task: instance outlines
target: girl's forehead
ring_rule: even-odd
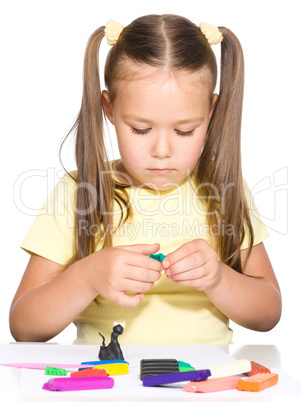
[[[191,77],[183,72],[175,75],[168,71],[159,71],[153,68],[153,73],[146,71],[135,79],[121,80],[116,87],[116,96],[113,102],[115,109],[116,116],[122,116],[134,120],[155,120],[165,124],[176,119],[183,121],[195,119],[196,116],[204,117],[209,110],[212,99],[208,86],[204,84],[202,77],[198,77],[198,84],[192,84]]]
[[[171,71],[170,69],[163,67],[157,67],[144,64],[137,65],[137,63],[127,62],[124,70],[123,71],[123,76],[118,77],[114,84],[117,97],[119,91],[121,91],[134,89],[144,91],[151,91],[156,88],[172,84],[177,86],[181,90],[187,92],[195,92],[196,88],[206,86],[208,89],[208,93],[212,92],[210,82],[210,73],[208,69],[204,68],[194,72],[183,70],[175,70]]]

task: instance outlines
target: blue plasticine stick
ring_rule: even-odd
[[[91,361],[83,362],[80,364],[84,364],[92,366],[97,365],[109,364],[120,363],[124,363],[129,364],[129,363],[121,359],[117,359],[113,360],[105,360]]]
[[[177,372],[150,376],[142,377],[143,386],[154,386],[166,384],[179,382],[186,381],[195,381],[206,380],[211,374],[210,370],[194,370],[196,371]]]

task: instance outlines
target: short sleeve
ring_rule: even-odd
[[[245,196],[249,210],[250,217],[254,233],[254,246],[262,242],[269,237],[269,234],[266,227],[263,223],[260,216],[259,212],[253,198],[250,190],[246,182],[244,181]],[[245,249],[249,248],[249,241],[250,237],[249,232],[247,227],[245,227],[246,234],[244,240],[242,244],[241,249]]]
[[[75,212],[75,202],[76,182],[67,173],[57,184],[44,203],[35,219],[33,224],[29,232],[22,243],[20,247],[30,254],[34,253],[53,261],[63,265],[74,255],[74,234]]]

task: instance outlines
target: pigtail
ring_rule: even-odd
[[[76,135],[75,156],[78,170],[76,177],[67,172],[77,183],[76,199],[74,255],[65,265],[68,266],[96,251],[96,238],[103,238],[103,248],[112,246],[112,237],[105,234],[110,232],[104,229],[111,227],[112,214],[114,195],[114,182],[106,164],[108,159],[105,147],[104,138],[102,104],[99,71],[99,48],[104,35],[104,27],[100,27],[91,36],[87,45],[84,62],[83,89],[81,108],[75,123],[61,145],[60,154],[64,143],[69,134],[74,131]]]
[[[111,238],[104,235],[103,228],[111,227],[112,205],[114,198],[114,184],[110,172],[107,172],[106,162],[108,158],[105,147],[104,138],[102,104],[99,71],[99,50],[100,44],[104,36],[104,27],[101,27],[93,33],[89,40],[86,51],[84,63],[84,77],[82,103],[77,122],[76,153],[75,151],[78,170],[77,207],[77,215],[75,231],[75,238],[78,239],[76,254],[76,258],[83,258],[95,251],[95,234],[97,233],[104,239],[104,247],[111,247]],[[97,231],[93,233],[93,228]]]
[[[117,228],[133,214],[128,195],[125,189],[130,186],[114,181],[108,163],[108,157],[105,146],[103,123],[103,110],[99,71],[99,49],[101,42],[105,35],[104,26],[96,30],[91,36],[87,45],[84,62],[83,91],[81,108],[76,121],[74,125],[63,141],[60,148],[60,158],[62,165],[61,154],[62,148],[67,138],[72,132],[76,132],[75,158],[76,156],[77,171],[76,177],[64,170],[77,182],[76,200],[74,256],[65,264],[66,268],[81,259],[95,252],[98,242],[102,243],[102,248],[113,247],[112,235],[114,207],[114,199],[120,208],[120,220]]]
[[[205,145],[198,166],[198,176],[202,178],[202,182],[208,183],[205,190],[208,201],[208,217],[209,225],[218,225],[219,233],[215,241],[217,248],[220,252],[220,259],[239,272],[242,272],[240,253],[240,249],[245,236],[245,229],[249,229],[250,237],[250,254],[254,236],[244,192],[241,168],[241,129],[244,77],[244,61],[242,49],[240,43],[234,34],[228,28],[220,27],[223,37],[221,44],[221,64],[220,93],[208,129]],[[219,197],[215,197],[218,190]]]

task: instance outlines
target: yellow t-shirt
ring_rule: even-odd
[[[114,322],[125,322],[126,326],[121,340],[122,344],[229,344],[232,339],[232,331],[228,326],[229,320],[209,299],[204,292],[200,292],[193,288],[178,285],[167,278],[163,271],[161,277],[145,295],[141,303],[136,308],[123,308],[101,297],[100,306],[93,302],[74,320],[77,330],[77,338],[74,343],[101,343],[100,332],[109,340]],[[113,238],[113,246],[160,242],[160,252],[166,255],[185,243],[201,237],[210,243],[210,233],[202,203],[195,195],[192,174],[175,187],[162,191],[132,187],[127,189],[134,214],[134,219],[119,228]],[[28,252],[37,254],[63,265],[73,255],[74,245],[74,220],[76,183],[66,174],[52,192],[42,207],[21,247]],[[268,232],[256,213],[250,211],[255,237],[254,244],[258,244],[268,237]],[[114,226],[116,230],[120,217],[120,208],[115,201],[114,208]],[[249,236],[247,235],[241,249],[248,247]],[[211,230],[227,230],[227,225],[222,225]],[[250,192],[246,186],[247,199],[250,205]],[[82,229],[85,230],[84,222]],[[114,179],[118,180],[114,174]]]

